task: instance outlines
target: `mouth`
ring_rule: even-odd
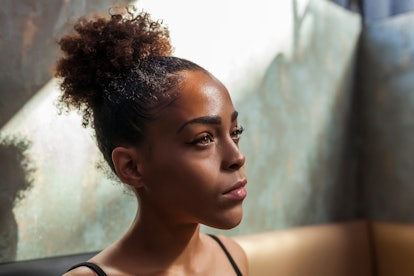
[[[227,196],[236,200],[242,200],[247,196],[247,192],[245,187],[247,183],[247,181],[246,179],[242,179],[242,180],[237,181],[234,185],[223,193],[223,195]]]

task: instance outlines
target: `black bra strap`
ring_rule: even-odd
[[[238,276],[242,276],[242,274],[234,260],[230,254],[227,249],[222,242],[217,236],[211,234],[207,234],[211,237],[220,245],[230,262],[235,271],[237,275]]]
[[[218,243],[226,255],[237,275],[238,276],[242,276],[242,274],[237,265],[225,246],[217,236],[211,234],[207,234],[211,237]],[[83,262],[76,265],[75,265],[68,270],[69,271],[82,266],[85,266],[91,269],[99,275],[97,276],[107,276],[107,274],[97,265],[93,263],[89,262]]]
[[[97,265],[93,263],[89,262],[84,262],[77,264],[70,268],[68,271],[72,270],[78,267],[85,266],[91,269],[95,272],[96,272],[98,276],[107,276],[107,274]]]

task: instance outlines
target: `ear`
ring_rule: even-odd
[[[114,164],[115,170],[117,174],[121,181],[136,188],[140,188],[144,186],[143,179],[141,172],[141,164],[140,160],[142,159],[137,148],[133,147],[116,147],[112,152],[112,160]]]

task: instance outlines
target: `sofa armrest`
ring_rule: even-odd
[[[370,228],[374,244],[374,250],[376,257],[376,265],[377,275],[382,276],[409,275],[414,275],[414,224],[391,223],[387,222],[370,222]]]
[[[284,230],[248,235],[236,237],[235,239],[244,249],[248,257],[250,274],[252,276],[298,275],[339,276],[359,275],[364,276],[372,275],[372,266],[370,242],[367,229],[367,222],[363,221],[354,221],[352,222],[346,222],[300,227]]]

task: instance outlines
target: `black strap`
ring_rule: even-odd
[[[207,234],[211,237],[218,243],[226,255],[237,275],[238,276],[242,276],[242,274],[238,267],[236,263],[230,254],[227,249],[218,237],[212,234]],[[107,274],[97,265],[93,263],[89,262],[82,262],[70,268],[68,271],[72,270],[78,267],[85,266],[91,269],[99,275],[97,276],[107,276]]]
[[[93,263],[89,262],[84,262],[80,263],[71,267],[68,271],[69,271],[82,266],[85,266],[91,269],[95,272],[96,272],[98,276],[107,276],[107,274],[97,265]]]
[[[220,245],[230,262],[235,271],[237,275],[238,276],[242,276],[242,274],[238,267],[236,263],[230,254],[227,249],[222,242],[217,236],[211,234],[207,234],[211,237]]]

